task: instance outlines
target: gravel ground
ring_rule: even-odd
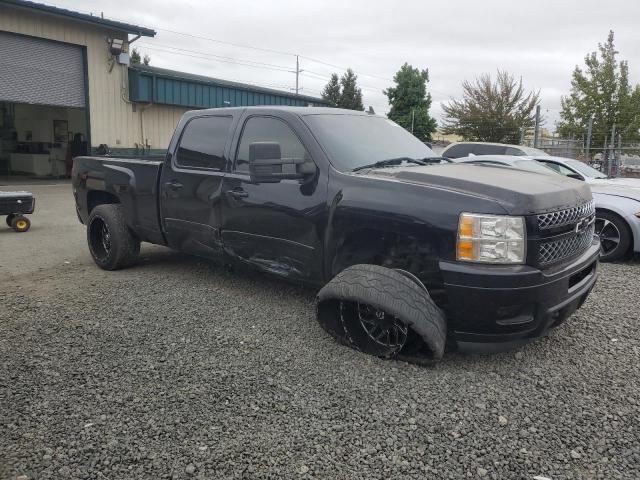
[[[231,274],[209,263],[156,247],[143,247],[141,265],[121,272],[103,272],[91,263],[83,243],[83,229],[76,224],[68,186],[34,188],[44,209],[33,218],[34,231],[21,235],[0,231],[0,442],[0,479],[325,478],[393,478],[592,479],[640,479],[640,391],[639,262],[603,266],[599,283],[584,307],[551,335],[514,352],[489,355],[448,354],[436,367],[421,367],[365,356],[335,343],[314,321],[314,293],[256,274]],[[47,209],[62,210],[59,222],[41,216]]]

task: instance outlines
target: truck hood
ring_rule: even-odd
[[[508,167],[479,164],[467,164],[461,163],[426,166],[404,166],[367,170],[365,175],[382,180],[402,182],[458,192],[495,201],[503,207],[508,214],[517,215],[525,215],[563,209],[588,202],[593,198],[589,186],[584,182],[553,174],[542,174],[518,170]]]

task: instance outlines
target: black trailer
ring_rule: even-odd
[[[26,232],[31,227],[31,222],[25,215],[33,213],[35,206],[35,200],[32,193],[22,191],[18,192],[6,192],[0,191],[0,216],[6,215],[6,224],[17,232]]]

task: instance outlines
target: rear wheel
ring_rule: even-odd
[[[11,227],[17,232],[23,233],[29,230],[31,224],[29,219],[23,216],[19,215],[14,215],[11,220]]]
[[[87,239],[90,252],[96,264],[106,270],[115,270],[132,265],[137,259],[140,248],[140,242],[133,234],[126,223],[122,206],[117,204],[100,205],[92,210],[87,222]]]
[[[16,214],[10,214],[6,216],[6,222],[7,226],[11,227],[12,229],[12,222],[13,220],[16,216]]]
[[[628,252],[631,242],[632,236],[628,226],[624,220],[616,214],[604,211],[597,211],[595,222],[595,233],[599,236],[601,244],[601,251],[600,260],[603,262],[608,262],[620,259]]]

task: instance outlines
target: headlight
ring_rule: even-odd
[[[457,259],[461,261],[503,264],[521,264],[525,262],[526,254],[526,239],[524,217],[512,217],[508,216],[462,213],[459,218],[457,246]]]

